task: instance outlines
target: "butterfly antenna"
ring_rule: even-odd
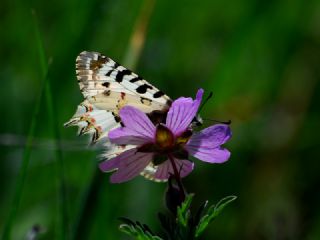
[[[208,121],[212,121],[218,123],[229,125],[233,122],[231,120],[225,121],[221,121],[212,119],[208,119],[204,118],[203,120]]]
[[[213,93],[212,91],[211,91],[204,101],[202,103],[200,107],[199,108],[198,113],[200,113],[200,112],[205,105],[208,101],[211,97],[212,99]]]

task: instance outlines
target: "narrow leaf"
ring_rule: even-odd
[[[200,236],[202,232],[206,229],[210,222],[214,220],[222,211],[227,205],[234,201],[237,197],[235,196],[227,196],[219,201],[216,205],[212,205],[208,210],[207,214],[204,215],[201,219],[196,229],[195,237],[196,235],[196,237]]]
[[[189,209],[193,198],[194,196],[194,194],[189,194],[188,196],[187,194],[185,201],[179,206],[177,210],[177,214],[178,222],[185,227],[187,226],[188,220],[190,216],[190,209]]]
[[[235,200],[236,200],[237,197],[235,196],[228,196],[224,198],[219,201],[216,205],[214,209],[214,216],[212,217],[217,217],[222,211],[225,207]]]
[[[159,237],[154,235],[150,229],[146,224],[143,224],[138,221],[134,222],[133,221],[129,219],[124,217],[120,217],[119,220],[123,221],[124,223],[119,226],[120,231],[121,231],[133,237],[138,240],[162,240]]]
[[[208,201],[205,201],[199,208],[195,216],[194,220],[194,224],[197,225],[200,221],[202,215],[205,208],[207,207]]]

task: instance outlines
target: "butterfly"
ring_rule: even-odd
[[[121,126],[121,120],[119,116],[119,110],[123,107],[127,105],[133,106],[146,113],[154,123],[163,122],[172,102],[171,98],[132,71],[122,66],[115,61],[97,52],[84,51],[80,53],[76,60],[76,73],[80,89],[85,99],[77,108],[76,112],[70,120],[64,126],[79,126],[79,135],[91,134],[91,144],[102,141],[107,150],[103,155],[103,160],[108,160],[131,148],[136,147],[130,145],[122,146],[111,144],[107,137],[109,131]],[[142,174],[147,178],[155,180],[152,176],[155,171],[155,166],[149,165]]]

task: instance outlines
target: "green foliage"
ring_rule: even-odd
[[[177,212],[177,216],[169,215],[165,215],[160,212],[158,216],[162,226],[166,233],[167,239],[172,240],[192,240],[198,238],[208,226],[223,210],[223,209],[237,198],[236,196],[229,196],[222,199],[216,204],[209,207],[205,214],[204,211],[209,201],[205,201],[199,208],[196,214],[192,214],[191,208],[191,204],[195,194],[190,194],[186,196],[185,201],[178,207]]]
[[[223,209],[237,198],[236,196],[228,196],[222,199],[215,205],[210,206],[210,207],[207,212],[200,220],[196,228],[195,236],[198,237],[199,237],[211,222],[221,213]]]
[[[120,225],[119,228],[121,231],[133,237],[138,240],[163,240],[163,239],[157,236],[153,235],[153,234],[148,226],[139,222],[138,221],[134,222],[126,218],[119,218],[125,223]]]
[[[187,194],[185,201],[178,207],[177,211],[177,215],[178,223],[185,227],[186,227],[191,214],[190,209],[191,203],[194,196],[194,194],[189,194],[188,196]]]

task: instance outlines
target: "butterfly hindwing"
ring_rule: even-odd
[[[91,143],[95,143],[100,139],[106,136],[107,133],[112,129],[120,126],[120,118],[117,116],[110,110],[99,109],[97,108],[87,100],[79,104],[76,112],[72,118],[64,125],[67,126],[79,126],[79,135],[88,134],[92,135]]]

